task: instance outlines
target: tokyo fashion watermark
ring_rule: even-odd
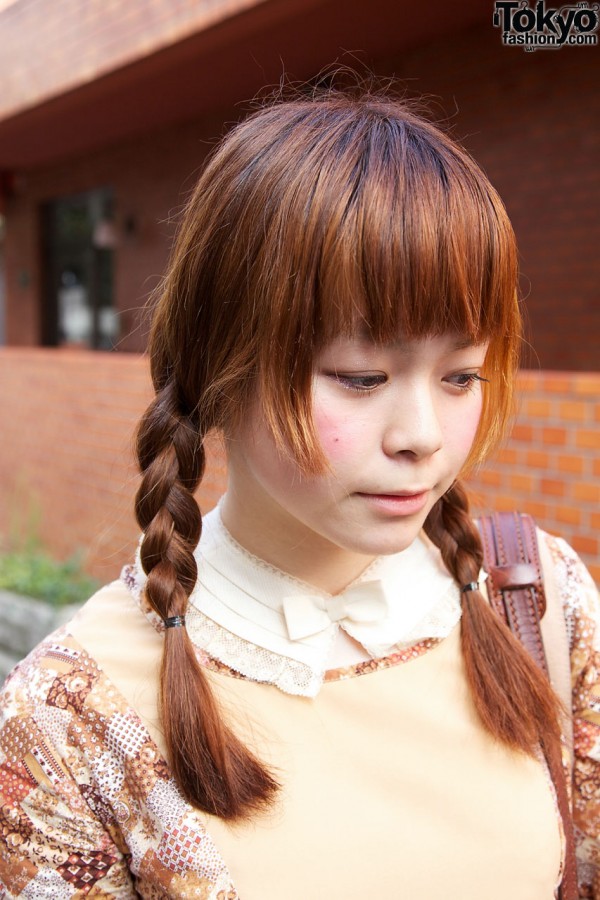
[[[546,7],[545,0],[538,0],[534,7],[530,7],[527,0],[496,0],[493,16],[493,26],[501,29],[503,44],[510,46],[521,46],[527,51],[533,51],[537,49],[559,49],[565,46],[594,46],[598,44],[599,6],[596,2],[592,4],[578,3],[556,9]]]

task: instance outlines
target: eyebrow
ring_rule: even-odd
[[[460,340],[456,341],[453,345],[453,350],[458,350],[470,348],[476,346],[478,342],[477,342],[471,338],[467,338]]]

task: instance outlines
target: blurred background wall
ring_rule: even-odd
[[[541,525],[570,539],[600,581],[600,423],[598,226],[600,121],[597,45],[528,50],[503,44],[501,30],[493,25],[494,1],[408,3],[403,0],[208,0],[199,3],[180,0],[91,0],[75,5],[67,0],[0,0],[0,489],[0,536],[36,529],[44,543],[60,557],[83,547],[89,569],[104,579],[113,578],[136,546],[137,530],[131,510],[137,479],[130,452],[133,428],[151,394],[143,351],[145,343],[144,304],[164,269],[178,213],[213,142],[248,109],[248,99],[266,85],[277,86],[284,71],[291,80],[309,81],[335,60],[399,78],[407,94],[429,95],[435,113],[478,159],[502,195],[515,226],[521,251],[522,293],[530,346],[525,355],[520,412],[508,445],[470,482],[476,507],[532,511]],[[204,510],[214,504],[225,482],[224,460],[216,442],[200,497]]]

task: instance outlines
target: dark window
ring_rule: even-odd
[[[43,344],[52,346],[76,345],[97,349],[114,349],[119,337],[119,322],[114,306],[113,276],[115,233],[113,218],[113,193],[111,188],[103,187],[84,193],[62,197],[46,204],[42,207],[43,271],[45,276],[43,318]]]

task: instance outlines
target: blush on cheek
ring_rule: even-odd
[[[314,412],[314,425],[321,446],[326,456],[331,460],[338,460],[347,456],[349,451],[356,448],[356,443],[359,439],[359,435],[355,433],[355,429],[348,423],[344,424],[337,421],[333,421],[331,416],[322,413]]]
[[[472,409],[465,410],[464,413],[456,423],[455,442],[456,447],[466,455],[468,455],[473,443],[477,430],[481,414],[481,405],[479,404]]]

